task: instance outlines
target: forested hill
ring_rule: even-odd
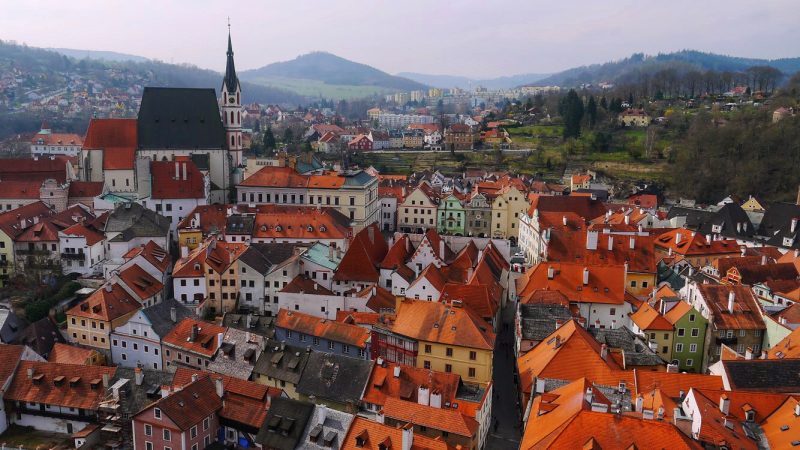
[[[0,41],[0,95],[12,96],[19,101],[24,101],[23,95],[27,92],[40,92],[45,93],[62,89],[67,89],[74,80],[82,78],[101,86],[112,87],[125,91],[137,91],[142,86],[187,87],[220,89],[223,75],[214,71],[202,69],[195,66],[170,64],[150,60],[138,62],[89,59],[75,59],[53,51],[8,43]],[[304,97],[285,90],[248,83],[243,83],[242,87],[246,94],[246,101],[251,102],[286,104],[298,105],[306,101]]]
[[[784,75],[789,76],[796,72],[800,71],[800,58],[786,58],[773,60],[735,57],[691,50],[649,56],[640,52],[622,60],[599,64],[578,67],[566,70],[537,81],[536,85],[576,86],[589,83],[594,84],[602,82],[614,82],[640,76],[644,76],[668,69],[672,69],[679,73],[683,73],[691,71],[741,72],[753,67],[768,66],[780,70]]]

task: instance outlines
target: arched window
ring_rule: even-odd
[[[234,122],[234,114],[232,110],[230,113],[230,123],[233,124]]]
[[[235,145],[235,138],[232,134],[231,139],[231,147],[234,147]]]
[[[237,111],[237,124],[240,124],[240,112]]]
[[[237,104],[240,104],[240,94],[241,93],[237,92]]]

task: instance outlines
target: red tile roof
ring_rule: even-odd
[[[445,285],[439,300],[445,302],[461,301],[464,307],[470,309],[480,316],[486,319],[490,319],[494,318],[499,308],[499,302],[490,294],[488,285],[466,285],[451,283]]]
[[[204,267],[207,253],[205,247],[206,246],[199,246],[193,250],[185,257],[179,259],[175,264],[173,270],[173,278],[204,278]]]
[[[136,247],[128,251],[123,257],[126,261],[134,258],[138,256],[142,256],[147,261],[162,273],[167,271],[171,263],[171,256],[152,240],[143,246]]]
[[[334,293],[325,287],[320,285],[310,278],[303,274],[298,275],[279,292],[288,293],[295,293],[311,295],[334,295]]]
[[[711,311],[715,328],[719,330],[747,330],[766,329],[765,324],[761,316],[760,308],[750,288],[745,286],[698,284],[697,288]],[[729,293],[734,293],[734,309],[731,313],[728,309]]]
[[[703,235],[684,228],[679,228],[664,233],[658,236],[654,242],[655,247],[667,252],[671,249],[673,253],[683,256],[714,255],[735,255],[740,253],[739,244],[734,240],[719,240],[707,241]]]
[[[425,387],[431,392],[435,391],[441,394],[442,405],[455,401],[460,381],[460,376],[453,373],[437,372],[427,369],[419,368],[392,363],[387,363],[382,366],[376,365],[373,370],[365,390],[362,401],[376,405],[383,406],[388,397],[414,402],[418,401],[419,387]]]
[[[205,189],[205,179],[203,174],[192,161],[175,162],[165,161],[152,161],[150,164],[152,193],[151,192],[152,199],[205,199],[206,194]],[[176,177],[176,166],[178,175]]]
[[[183,349],[185,351],[190,351],[210,357],[214,355],[218,348],[218,334],[223,334],[227,331],[226,327],[222,327],[211,323],[190,318],[185,318],[180,322],[161,340],[166,344]],[[194,324],[198,327],[197,338],[193,341],[190,340]]]
[[[149,412],[154,407],[159,408],[182,432],[198,424],[205,418],[220,410],[223,406],[223,400],[217,395],[214,382],[211,377],[205,376],[184,386],[180,391],[174,392],[168,396],[159,400],[134,418],[136,422],[141,415]]]
[[[108,170],[130,170],[134,169],[135,151],[138,145],[137,124],[137,119],[92,119],[87,130],[83,149],[98,149],[103,151],[103,169]]]
[[[528,215],[533,216],[534,211],[538,210],[539,214],[546,212],[572,212],[581,217],[587,220],[591,220],[606,213],[606,206],[601,202],[597,200],[593,200],[589,197],[554,196],[542,195],[528,195],[531,200],[531,204],[528,210]]]
[[[369,286],[355,295],[362,298],[367,297],[368,299],[366,303],[367,308],[375,312],[381,312],[381,310],[391,309],[395,309],[395,298],[390,291],[381,287],[376,285],[377,286]]]
[[[0,167],[0,180],[9,181],[37,181],[41,182],[47,179],[53,179],[62,184],[66,182],[67,176],[67,167],[71,164],[69,158],[62,156],[54,156],[56,157],[32,159],[34,158],[4,158]]]
[[[106,397],[106,388],[103,384],[104,374],[110,379],[114,377],[116,368],[112,367],[79,365],[31,361],[20,361],[11,384],[3,396],[6,401],[17,401],[83,409],[94,410],[98,408],[98,403]],[[30,369],[32,377],[27,377]]]
[[[412,300],[406,299],[401,303],[394,320],[388,327],[392,332],[418,340],[485,350],[493,350],[495,341],[495,335],[487,323],[469,308],[457,307],[441,303],[422,300]]]
[[[51,216],[55,213],[50,207],[41,201],[38,201],[0,214],[0,227],[9,237],[13,238],[17,236],[25,229],[33,224],[34,220],[38,221],[42,218]],[[23,220],[26,223],[22,225]]]
[[[22,181],[4,180],[0,182],[0,199],[39,199],[41,194],[40,189],[42,185],[42,181]]]
[[[646,303],[643,303],[639,309],[630,316],[632,322],[633,322],[642,330],[650,330],[673,331],[673,325],[653,307]]]
[[[82,146],[82,140],[79,135],[71,133],[40,133],[35,134],[31,140],[31,144],[40,145],[73,145]],[[43,144],[39,144],[39,140],[42,140]]]
[[[383,269],[393,269],[405,264],[413,251],[408,235],[403,234],[395,241],[379,265]]]
[[[441,431],[471,438],[475,436],[479,426],[476,420],[462,414],[458,410],[443,408],[439,408],[402,400],[387,396],[382,409],[385,417]]]
[[[360,348],[366,348],[370,337],[370,331],[365,328],[358,326],[324,319],[295,311],[291,311],[281,308],[275,321],[275,327],[284,329],[351,345]]]
[[[53,347],[48,357],[48,361],[52,363],[83,365],[89,364],[90,361],[93,355],[97,354],[97,350],[94,350],[56,342]]]
[[[16,345],[0,344],[0,361],[4,361],[4,364],[0,364],[0,386],[5,386],[6,381],[13,375],[25,348],[21,345]]]
[[[350,231],[349,220],[337,210],[332,208],[324,208],[288,206],[264,205],[256,215],[253,230],[253,238],[282,240],[287,239],[304,239],[308,240],[333,239],[345,239]]]
[[[265,166],[258,171],[241,182],[238,186],[253,187],[271,187],[294,188],[306,188],[308,185],[308,176],[299,174],[296,170],[290,167]]]
[[[132,297],[118,284],[107,284],[98,289],[86,299],[70,309],[65,313],[69,316],[100,320],[108,322],[112,321],[136,311],[140,308],[141,304]]]
[[[104,187],[104,182],[76,181],[72,180],[70,183],[68,194],[70,199],[77,198],[83,198],[94,197],[102,194]]]
[[[134,264],[119,273],[119,278],[142,300],[146,300],[154,296],[162,291],[164,286],[160,281],[154,278],[137,264]]]
[[[343,257],[333,278],[336,281],[354,281],[375,282],[379,281],[379,273],[377,269],[388,252],[388,246],[380,231],[379,225],[373,223],[356,234]]]
[[[341,450],[368,450],[391,449],[402,449],[402,429],[372,421],[362,417],[356,416],[353,421],[341,447]],[[410,450],[451,450],[452,448],[442,440],[430,438],[420,434],[415,434]]]
[[[15,241],[20,243],[29,242],[33,243],[40,242],[51,242],[59,240],[58,235],[60,228],[54,224],[51,220],[45,220],[31,226],[26,229],[16,237]]]
[[[214,205],[199,205],[182,219],[177,226],[178,230],[186,230],[198,228],[205,234],[212,232],[224,232],[227,221],[227,210],[233,206],[229,205],[212,204]],[[195,226],[191,227],[194,219]]]
[[[585,266],[581,264],[551,263],[543,262],[528,271],[516,281],[518,295],[523,302],[527,302],[528,297],[538,290],[546,289],[561,292],[571,301],[590,303],[623,304],[625,300],[625,272],[623,266]],[[588,284],[583,284],[584,269],[589,271]],[[551,268],[553,275],[552,279],[548,278],[548,272]]]
[[[249,246],[243,243],[233,243],[212,239],[204,247],[206,251],[206,258],[205,260],[206,266],[221,274],[226,270],[246,251]]]
[[[93,228],[88,227],[82,223],[78,223],[63,230],[61,232],[69,236],[79,237],[83,237],[86,239],[87,245],[93,245],[105,239],[105,235]]]

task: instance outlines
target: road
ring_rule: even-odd
[[[519,408],[517,404],[519,389],[515,381],[516,364],[514,357],[513,344],[514,302],[508,301],[501,314],[502,322],[496,341],[493,364],[493,386],[494,392],[491,429],[486,444],[485,449],[515,450],[519,448],[521,432],[520,425]],[[510,293],[514,291],[512,278],[509,289]],[[493,428],[496,420],[498,429]]]
[[[432,153],[447,154],[451,152],[448,150],[441,150],[437,151],[429,150],[420,150],[398,149],[382,149],[380,150],[373,150],[362,152],[366,154],[371,154],[375,153],[380,154],[393,154],[395,153],[404,154]],[[525,149],[503,149],[502,153],[522,153],[535,151],[537,149],[530,148]],[[456,150],[455,153],[489,153],[493,151],[492,149],[484,149],[480,150]]]

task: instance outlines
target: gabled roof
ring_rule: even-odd
[[[739,246],[735,240],[717,240],[707,241],[703,235],[689,230],[685,228],[677,228],[659,235],[654,242],[655,248],[660,248],[665,251],[672,250],[673,253],[683,256],[736,254],[740,253]]]
[[[119,273],[119,277],[138,297],[142,301],[146,300],[154,296],[163,290],[164,286],[160,281],[154,278],[137,264],[133,264]]]
[[[712,313],[712,320],[717,330],[743,330],[766,329],[765,324],[761,315],[760,308],[749,287],[738,285],[720,285],[698,284],[697,289],[705,301]],[[732,292],[734,296],[734,310],[729,312],[728,307],[729,296]]]
[[[31,140],[31,144],[35,144],[42,145],[38,143],[41,139],[44,145],[69,145],[82,146],[82,138],[76,134],[72,133],[62,133],[38,132]]]
[[[663,316],[670,324],[674,325],[680,320],[691,310],[692,310],[692,306],[687,302],[683,301],[679,301]]]
[[[162,342],[182,349],[185,351],[191,351],[209,357],[213,356],[216,352],[219,346],[219,342],[218,335],[227,332],[226,328],[207,322],[188,317],[178,323],[167,335],[162,338]],[[191,339],[193,326],[197,326],[197,337],[193,340]]]
[[[602,202],[586,197],[560,196],[534,195],[530,195],[531,200],[531,204],[528,210],[528,215],[533,216],[534,211],[538,210],[539,213],[546,212],[572,212],[589,221],[606,213],[606,207]]]
[[[197,228],[201,230],[203,234],[207,234],[211,232],[220,232],[225,230],[228,210],[232,206],[221,204],[215,204],[211,205],[199,205],[182,219],[177,226],[178,230],[187,230]]]
[[[66,313],[67,315],[110,322],[126,315],[134,312],[140,308],[139,302],[132,297],[119,284],[107,282],[104,286],[98,289],[86,299],[70,309]]]
[[[325,319],[291,310],[281,309],[278,314],[275,324],[276,328],[281,328],[301,333],[351,345],[360,348],[366,348],[370,337],[370,331],[360,326],[347,324]]]
[[[150,322],[153,330],[157,336],[162,337],[168,334],[176,324],[171,318],[171,309],[175,308],[176,323],[188,317],[195,317],[194,311],[174,298],[169,299],[165,299],[158,303],[143,310],[142,312]]]
[[[135,150],[138,144],[137,119],[92,119],[89,124],[83,148],[88,149],[103,150],[103,170],[133,170],[135,162]]]
[[[288,188],[295,188],[304,189],[308,186],[309,178],[308,176],[300,174],[294,169],[290,167],[266,166],[258,171],[241,182],[238,186],[249,187],[265,187]]]
[[[800,393],[800,359],[769,359],[763,360],[759,359],[745,360],[723,360],[722,364],[731,390],[735,390]]]
[[[454,373],[437,372],[427,369],[419,368],[392,363],[386,363],[382,365],[376,365],[373,369],[362,400],[375,405],[382,406],[388,397],[415,402],[419,400],[418,396],[420,388],[424,388],[440,393],[443,405],[447,402],[451,403],[455,400],[460,380],[460,376]]]
[[[761,423],[761,428],[769,443],[770,447],[775,449],[782,448],[788,448],[795,445],[794,443],[797,439],[797,430],[800,425],[798,417],[795,413],[798,403],[798,397],[789,397],[785,402],[768,417],[765,421]],[[787,433],[786,427],[792,430],[792,433]]]
[[[295,450],[301,442],[306,427],[311,418],[315,407],[313,403],[278,397],[272,403],[265,420],[254,440],[263,448],[279,450]]]
[[[96,350],[60,343],[55,343],[47,359],[49,362],[56,363],[81,365],[88,364],[87,361],[89,361],[93,355],[97,354]]]
[[[487,285],[466,285],[454,283],[447,283],[441,291],[440,301],[445,302],[461,301],[464,307],[470,309],[480,316],[486,319],[490,319],[494,318],[499,308],[499,303],[491,294]]]
[[[571,301],[590,303],[621,304],[625,303],[625,271],[623,266],[585,266],[581,264],[559,263],[551,263],[543,262],[528,271],[516,281],[517,291],[521,301],[525,302],[535,291],[543,289],[562,292]],[[584,270],[588,270],[588,284],[583,285]],[[552,271],[553,277],[548,277],[548,271]]]
[[[70,182],[68,194],[70,199],[95,197],[102,194],[104,189],[104,182],[100,181],[96,182],[88,181],[76,181],[74,180]]]
[[[331,353],[313,351],[309,354],[306,366],[297,385],[297,392],[307,397],[314,396],[322,400],[330,400],[344,404],[357,404],[361,399],[374,364],[372,360],[359,359]]]
[[[378,282],[380,275],[377,269],[388,252],[388,246],[380,231],[379,225],[373,223],[361,230],[352,240],[332,280],[339,281],[357,281]]]
[[[380,267],[383,269],[392,269],[404,265],[412,253],[412,249],[408,235],[402,234],[393,244],[381,262]]]
[[[41,195],[40,189],[42,185],[42,182],[34,180],[21,180],[17,181],[13,180],[0,180],[0,199],[33,199],[38,200]]]
[[[210,376],[204,376],[195,381],[183,386],[181,390],[175,391],[168,396],[159,400],[144,412],[146,412],[155,407],[159,408],[182,432],[198,424],[205,418],[220,410],[223,406],[222,398],[217,395],[214,382]]]
[[[222,273],[230,267],[247,249],[248,245],[244,243],[235,243],[212,239],[203,247],[206,254],[205,263],[207,267],[212,269],[218,273]]]
[[[0,214],[0,227],[9,237],[13,238],[17,236],[25,229],[41,218],[53,215],[54,211],[46,204],[40,201],[38,201]],[[25,222],[23,227],[22,221]]]
[[[155,212],[137,203],[118,203],[110,213],[106,222],[105,229],[105,233],[114,232],[119,232],[120,234],[111,240],[118,241],[126,242],[136,237],[163,237],[167,236],[170,226],[170,219]]]
[[[99,402],[106,397],[106,388],[103,384],[104,374],[109,379],[113,378],[116,368],[112,367],[79,365],[32,361],[22,360],[18,365],[12,382],[4,396],[5,401],[16,401],[75,408],[79,409],[96,410]],[[29,369],[32,375],[28,377]]]
[[[423,300],[412,300],[406,299],[401,303],[394,320],[389,326],[390,330],[395,333],[422,341],[453,345],[484,350],[493,350],[495,341],[495,335],[488,324],[479,316],[470,309],[437,302],[431,302]]]
[[[151,197],[154,199],[205,199],[205,179],[202,173],[192,161],[175,162],[167,161],[152,161],[150,164],[151,180]]]
[[[162,273],[166,272],[171,263],[171,257],[168,253],[152,240],[150,240],[145,245],[132,248],[122,257],[127,261],[138,256],[142,257]]]
[[[334,293],[310,278],[303,274],[298,275],[282,289],[279,291],[285,293],[294,293],[310,295],[334,295]]]
[[[439,408],[399,399],[392,397],[387,397],[382,409],[385,416],[402,422],[411,423],[429,428],[470,438],[474,437],[480,424],[474,419],[464,415],[454,409]]]
[[[320,240],[343,239],[347,238],[350,228],[350,220],[339,211],[333,208],[297,207],[270,205],[263,205],[255,216],[252,233],[253,239],[273,239],[279,242],[287,239]]]
[[[137,128],[138,136],[138,147],[142,149],[224,149],[226,145],[225,134],[216,95],[213,89],[145,87],[138,116]]]
[[[80,237],[86,238],[86,244],[90,246],[105,239],[105,235],[93,228],[88,227],[82,223],[78,223],[60,231],[67,236]]]
[[[646,303],[643,303],[641,307],[634,313],[630,317],[633,322],[642,330],[646,331],[650,330],[673,331],[673,325],[662,315],[657,310]]]
[[[52,157],[32,158],[4,158],[3,163],[0,167],[0,180],[13,181],[39,181],[40,183],[48,179],[53,179],[60,184],[65,183],[67,178],[67,168],[71,163],[69,158],[64,156],[50,156]]]
[[[23,345],[11,345],[2,343],[4,344],[0,344],[0,360],[4,361],[4,363],[0,365],[0,386],[5,386],[6,381],[14,374],[17,364],[20,360],[23,354],[24,349]]]
[[[394,449],[401,449],[403,440],[401,428],[391,426],[369,420],[360,416],[356,416],[351,425],[342,445],[341,450],[354,450],[361,449],[365,450]],[[452,448],[442,440],[438,439],[433,439],[417,433],[414,437],[410,450],[448,450]]]

